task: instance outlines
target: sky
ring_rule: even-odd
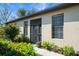
[[[26,10],[30,10],[30,9],[36,9],[37,11],[40,11],[48,8],[55,7],[56,5],[59,5],[55,3],[8,3],[7,5],[6,4],[1,4],[2,6],[7,8],[9,7],[12,10],[12,13],[11,16],[13,16],[14,17],[17,18],[17,15],[16,14],[17,14],[17,11],[19,8],[25,8]],[[7,6],[8,5],[8,6]]]

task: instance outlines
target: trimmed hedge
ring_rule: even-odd
[[[0,55],[9,56],[34,56],[38,55],[33,48],[33,46],[29,43],[22,43],[24,42],[18,43],[14,43],[10,41],[4,39],[0,39]]]

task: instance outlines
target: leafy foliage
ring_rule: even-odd
[[[19,8],[17,12],[17,15],[20,17],[24,16],[28,16],[37,12],[37,9],[33,8],[29,10],[27,10],[24,8]]]
[[[5,27],[5,35],[10,39],[13,41],[15,37],[19,34],[19,28],[17,26],[13,25],[9,25]]]
[[[42,47],[41,41],[37,42],[36,44],[38,48]]]
[[[5,32],[4,27],[0,27],[0,35],[5,35]]]
[[[29,15],[33,14],[37,12],[37,9],[33,8],[29,10],[28,11],[27,15]]]
[[[61,53],[67,56],[74,56],[75,55],[75,51],[73,47],[68,46],[64,46],[66,47],[60,48],[59,52],[60,50],[60,54]]]
[[[25,42],[29,43],[30,41],[28,37],[26,36],[28,35],[22,34],[21,34],[17,36],[15,40],[15,42]]]
[[[9,56],[33,56],[38,55],[35,51],[33,47],[30,43],[22,43],[24,42],[18,43],[14,43],[10,41],[4,39],[0,39],[0,55]]]
[[[19,8],[17,13],[19,17],[25,16],[26,14],[26,10],[23,8]]]
[[[56,46],[54,44],[47,41],[43,41],[42,47],[46,48],[46,49],[50,50]]]

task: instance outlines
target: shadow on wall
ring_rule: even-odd
[[[79,16],[75,18],[71,17],[66,17],[66,19],[64,19],[64,22],[79,22],[79,17],[78,19]]]

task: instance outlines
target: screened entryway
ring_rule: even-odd
[[[30,23],[30,41],[33,43],[37,43],[35,42],[41,41],[41,18],[39,19],[31,20]]]

